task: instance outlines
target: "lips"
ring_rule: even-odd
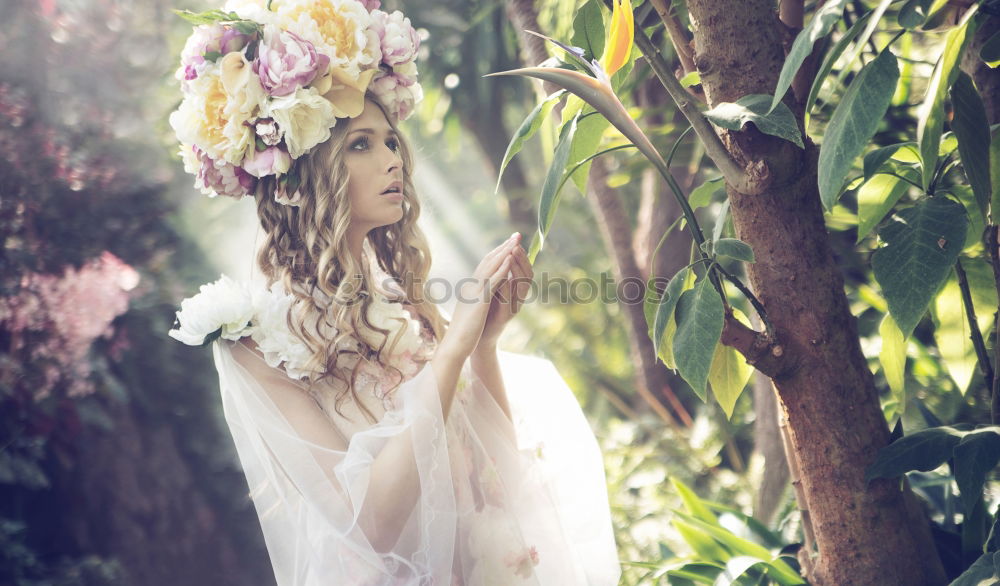
[[[402,195],[403,185],[401,181],[395,181],[388,186],[381,194],[384,195],[388,195],[395,194]]]

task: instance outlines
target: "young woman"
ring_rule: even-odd
[[[431,258],[416,222],[421,208],[413,187],[411,154],[396,125],[400,108],[371,90],[354,96],[322,139],[296,155],[294,169],[261,174],[250,182],[240,173],[271,148],[294,150],[289,121],[280,142],[269,143],[284,118],[271,116],[275,93],[264,99],[249,122],[257,136],[236,161],[219,146],[216,160],[199,144],[184,149],[198,157],[199,185],[225,191],[227,182],[208,172],[229,173],[229,188],[253,191],[265,239],[257,261],[270,286],[255,288],[224,277],[183,302],[173,337],[190,344],[213,343],[224,409],[248,483],[279,585],[613,585],[619,576],[603,470],[597,445],[576,401],[549,362],[497,351],[497,339],[523,303],[533,273],[517,233],[487,254],[458,292],[455,314],[448,321],[421,295]],[[218,76],[227,100],[258,81],[241,82],[253,70],[266,92],[282,80],[248,58],[251,38],[219,52]],[[264,26],[253,61],[282,43],[276,19]],[[300,77],[299,91],[324,85],[317,80],[329,65],[318,59],[319,73]],[[310,8],[310,3],[274,1],[267,9],[280,17],[284,6]],[[314,0],[322,9],[343,9],[344,2]],[[206,65],[187,85],[214,73]],[[306,41],[305,35],[292,35],[285,43]],[[183,141],[183,123],[171,118]]]

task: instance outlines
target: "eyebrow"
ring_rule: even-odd
[[[359,129],[355,129],[350,132],[350,134],[358,133],[371,134],[376,134],[375,130],[371,128],[361,128]],[[396,131],[390,128],[387,131],[387,135],[394,137],[398,135]]]

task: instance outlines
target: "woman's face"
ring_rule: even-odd
[[[381,109],[370,101],[366,101],[362,115],[349,120],[347,140],[345,146],[344,159],[349,173],[348,194],[351,205],[351,228],[366,233],[372,229],[395,223],[403,217],[403,172],[399,141]]]

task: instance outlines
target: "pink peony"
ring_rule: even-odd
[[[413,77],[397,73],[380,72],[373,80],[370,89],[387,108],[393,114],[400,120],[404,120],[412,114],[415,104],[421,100],[423,96],[421,87]]]
[[[409,19],[397,10],[390,14],[380,10],[372,11],[372,28],[378,35],[380,40],[382,53],[382,61],[391,67],[413,61],[419,48],[420,42],[417,32],[412,26]]]
[[[243,49],[247,45],[248,37],[234,28],[218,24],[197,26],[188,40],[181,54],[181,72],[177,75],[186,82],[198,77],[204,69],[208,61],[214,62],[227,53]]]
[[[256,185],[256,179],[244,170],[223,160],[213,160],[196,146],[191,147],[198,158],[199,165],[196,177],[195,186],[210,197],[217,195],[233,197],[238,199],[253,192]]]
[[[258,49],[258,55],[253,64],[254,71],[258,74],[262,85],[271,96],[286,96],[292,94],[298,89],[305,86],[327,71],[330,61],[329,57],[317,51],[312,43],[289,31],[284,31],[273,25],[267,25],[264,30],[263,40]]]
[[[277,146],[271,146],[262,151],[253,150],[245,159],[242,166],[243,170],[255,177],[259,178],[271,175],[279,175],[287,172],[291,165],[291,158],[285,150]]]
[[[281,133],[274,119],[266,118],[257,120],[254,126],[255,132],[265,145],[272,146],[277,145],[281,140]]]

